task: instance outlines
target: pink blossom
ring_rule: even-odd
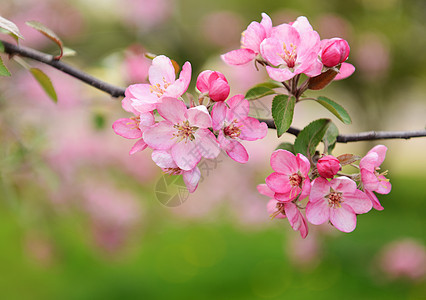
[[[229,99],[226,103],[220,102],[215,104],[212,110],[213,130],[218,131],[218,141],[222,149],[234,160],[241,163],[246,163],[249,157],[245,147],[238,141],[241,140],[253,141],[255,140],[264,138],[267,133],[267,124],[260,122],[256,119],[248,116],[249,108],[249,102],[245,99],[243,95],[235,95]]]
[[[197,79],[196,85],[198,89],[201,93],[207,94],[211,100],[216,101],[224,101],[228,96],[230,91],[230,87],[225,77],[222,73],[208,70],[207,70],[200,73]]]
[[[319,177],[313,181],[309,201],[306,207],[306,215],[309,222],[316,225],[319,225],[329,220],[339,230],[345,232],[350,232],[354,230],[356,226],[356,215],[368,212],[373,207],[365,193],[357,189],[356,183],[352,180],[346,177],[340,177],[329,181],[325,178]]]
[[[305,198],[309,195],[310,189],[310,182],[308,174],[310,169],[310,162],[305,156],[299,153],[296,156],[292,153],[288,151],[279,149],[273,152],[270,161],[272,167],[275,172],[270,175],[266,178],[266,183],[270,189],[275,192],[275,199],[282,201],[289,202],[299,197],[299,201]]]
[[[280,82],[291,79],[298,74],[304,73],[310,76],[315,76],[321,74],[322,64],[318,61],[318,56],[320,49],[320,38],[317,32],[313,30],[306,17],[300,17],[291,25],[285,23],[273,28],[271,37],[264,40],[260,46],[260,50],[263,57],[275,67],[267,66],[266,68],[268,73],[271,78]]]
[[[331,155],[326,155],[328,156],[323,157],[318,160],[317,167],[319,175],[325,178],[333,178],[341,168],[340,162],[338,159]]]
[[[321,41],[321,59],[324,66],[329,67],[333,67],[343,62],[347,59],[349,55],[350,49],[349,45],[346,40],[339,38],[334,38],[330,39],[325,39]]]
[[[292,202],[284,202],[278,201],[274,199],[275,192],[270,189],[266,184],[261,184],[256,187],[260,193],[271,198],[267,205],[267,210],[270,215],[275,218],[287,218],[291,226],[295,231],[299,230],[302,238],[306,238],[308,232],[308,228],[306,220],[302,213],[298,209],[297,205]]]
[[[152,154],[152,158],[155,163],[165,172],[171,175],[182,175],[186,186],[187,186],[189,192],[192,193],[197,189],[198,184],[201,177],[201,172],[197,166],[190,170],[183,170],[177,166],[177,165],[174,161],[170,152],[162,150],[154,150]]]
[[[380,256],[381,269],[393,278],[404,277],[414,280],[423,279],[426,275],[426,249],[422,244],[415,240],[411,239],[405,239],[390,243],[381,251]]]
[[[161,55],[154,58],[151,66],[149,69],[149,80],[150,84],[138,84],[130,85],[126,90],[126,98],[130,100],[132,107],[139,112],[142,113],[153,111],[162,100],[165,97],[179,98],[187,90],[191,77],[191,66],[189,62],[186,62],[183,66],[178,80],[176,80],[175,70],[170,59],[163,55]]]
[[[376,210],[384,210],[376,196],[373,192],[376,192],[380,194],[388,194],[391,190],[391,184],[385,176],[387,173],[387,171],[379,173],[380,168],[379,167],[385,159],[387,148],[383,145],[377,145],[370,150],[365,157],[362,158],[359,165],[361,174],[361,181],[364,187],[366,193],[372,202],[373,206]]]
[[[143,138],[146,143],[155,150],[170,150],[172,157],[176,164],[180,169],[188,171],[193,169],[200,161],[202,157],[209,158],[216,158],[220,152],[219,146],[215,136],[208,128],[212,126],[212,120],[205,106],[198,106],[188,109],[182,101],[172,98],[164,98],[162,102],[157,107],[159,113],[165,120],[158,123],[146,130],[143,134]]]
[[[126,79],[126,82],[130,83],[143,82],[141,83],[147,82],[149,69],[151,65],[151,60],[145,57],[144,54],[145,50],[139,45],[133,45],[126,49],[125,56],[122,68],[123,70],[122,72]]]
[[[241,41],[241,48],[236,50],[231,51],[221,56],[223,60],[227,63],[231,65],[240,65],[245,64],[253,60],[260,52],[260,45],[264,39],[270,37],[272,29],[272,22],[270,18],[266,13],[262,13],[262,20],[260,23],[256,22],[252,22],[242,34]]]

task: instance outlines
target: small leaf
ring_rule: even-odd
[[[281,144],[277,146],[275,150],[282,149],[282,150],[286,150],[294,154],[295,153],[294,146],[293,144],[286,142],[285,142],[281,143]]]
[[[4,64],[0,56],[0,76],[11,76],[10,72],[9,71],[5,65]]]
[[[12,22],[0,16],[0,28],[2,28],[4,29],[11,34],[13,35],[16,40],[17,42],[19,38],[24,39],[24,38],[21,34],[17,26]]]
[[[334,123],[330,122],[329,126],[324,136],[323,140],[322,140],[325,145],[327,150],[327,154],[331,154],[333,149],[335,148],[337,137],[339,134],[338,128],[336,127]]]
[[[60,49],[60,55],[54,57],[54,59],[59,60],[63,55],[63,44],[61,40],[51,29],[47,27],[43,24],[37,21],[27,21],[26,24],[31,27],[35,29],[47,37],[58,45]]]
[[[286,95],[278,95],[274,97],[272,104],[272,114],[277,131],[278,138],[287,131],[291,125],[293,117],[295,102],[296,104],[296,99],[293,97],[289,97]]]
[[[308,88],[312,90],[320,90],[326,87],[336,76],[339,72],[336,68],[331,68],[317,76],[313,77],[310,78],[308,84]]]
[[[63,52],[62,57],[70,56],[74,56],[78,53],[76,51],[72,49],[67,47],[63,47]]]
[[[4,45],[1,41],[0,44],[0,51],[1,53],[5,53],[5,50]]]
[[[30,71],[34,77],[36,79],[43,89],[52,100],[56,103],[57,103],[57,95],[50,79],[44,72],[37,68],[30,68]]]
[[[249,100],[253,100],[261,98],[265,96],[275,94],[276,92],[270,88],[268,87],[264,87],[260,86],[258,87],[254,87],[252,88],[248,91],[247,92],[245,96],[245,99]]]
[[[345,124],[351,124],[351,119],[349,115],[345,109],[340,105],[326,97],[321,96],[315,101],[319,103],[327,109],[332,113],[340,120]]]
[[[283,86],[283,84],[279,82],[271,80],[268,80],[268,81],[261,83],[258,84],[252,87],[252,88],[259,87],[266,87],[271,89],[278,88],[282,88]]]
[[[332,120],[326,119],[319,119],[312,122],[305,127],[298,135],[295,141],[294,146],[296,153],[300,153],[306,156],[310,159],[314,155],[316,148],[323,138]]]
[[[361,157],[351,154],[344,154],[337,157],[337,158],[342,166],[350,164],[355,162],[361,159]]]

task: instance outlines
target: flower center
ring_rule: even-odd
[[[277,202],[276,207],[277,210],[273,213],[270,215],[271,219],[273,219],[280,214],[284,215],[285,217],[284,203],[280,202]]]
[[[329,207],[334,208],[340,208],[343,201],[342,193],[341,192],[337,192],[333,191],[331,193],[326,196],[326,198],[328,198]]]
[[[288,68],[294,68],[296,63],[297,56],[297,52],[296,50],[297,48],[298,47],[293,44],[291,42],[288,50],[287,47],[285,43],[283,43],[283,46],[284,54],[282,55],[281,56],[286,63]]]
[[[177,133],[174,133],[173,135],[178,138],[178,142],[185,140],[185,144],[188,140],[193,141],[195,138],[194,133],[195,133],[198,128],[198,127],[190,125],[188,119],[181,124],[176,124],[173,126],[176,130],[177,128]]]
[[[165,78],[163,76],[163,87],[158,83],[154,85],[154,84],[149,87],[151,93],[155,94],[159,99],[163,94],[164,94],[166,90],[171,84],[172,83],[167,82]]]
[[[291,175],[290,174],[289,179],[290,183],[292,187],[301,187],[302,182],[303,180],[303,178],[300,174],[296,173],[295,173]]]
[[[138,116],[132,116],[134,117],[130,117],[130,119],[131,121],[126,123],[127,126],[132,125],[134,125],[129,129],[138,129],[140,124],[140,117]]]
[[[168,174],[173,175],[180,175],[182,172],[182,170],[178,167],[174,168],[164,168],[163,171]]]
[[[236,125],[237,121],[238,120],[233,120],[228,126],[224,128],[224,133],[225,135],[230,137],[233,139],[234,139],[240,136],[241,132],[240,126]]]

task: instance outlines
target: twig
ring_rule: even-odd
[[[55,60],[53,56],[27,47],[19,46],[0,40],[0,41],[4,46],[4,51],[11,56],[16,55],[29,58],[51,66],[98,89],[107,93],[114,97],[124,97],[125,88],[115,86],[100,80],[90,75],[59,60]],[[337,137],[337,142],[343,143],[372,140],[387,139],[408,139],[418,137],[426,137],[426,130],[420,130],[416,131],[379,131],[363,132],[355,134],[339,135]],[[269,128],[276,129],[274,121],[270,119],[259,119],[259,121],[266,123]],[[289,133],[296,136],[301,132],[298,128],[291,127],[286,131]]]

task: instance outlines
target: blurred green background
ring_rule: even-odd
[[[191,196],[183,195],[184,203],[175,207],[164,205],[158,199],[164,177],[151,160],[148,151],[128,157],[132,142],[116,136],[110,128],[115,119],[128,116],[118,101],[59,72],[29,61],[49,74],[60,98],[54,105],[36,83],[20,66],[2,56],[13,76],[0,79],[0,281],[1,299],[313,299],[426,299],[425,275],[426,257],[425,247],[426,175],[425,139],[367,142],[337,146],[334,154],[352,153],[361,155],[380,142],[389,148],[383,170],[389,169],[393,192],[378,197],[386,210],[359,216],[356,231],[346,235],[328,226],[310,227],[310,236],[304,241],[289,226],[287,220],[270,220],[265,208],[268,199],[257,193],[256,188],[271,171],[268,163],[271,151],[282,141],[291,141],[295,137],[284,135],[279,142],[272,130],[265,140],[247,144],[251,159],[247,165],[240,165],[223,156],[206,167],[198,191]],[[219,59],[220,54],[239,47],[240,34],[251,21],[260,21],[262,11],[270,14],[274,25],[294,20],[304,14],[323,38],[344,37],[352,47],[349,60],[357,69],[353,76],[312,95],[326,95],[345,106],[353,118],[353,126],[343,126],[325,110],[310,103],[301,103],[296,110],[294,124],[301,128],[314,118],[328,117],[334,120],[342,133],[372,130],[412,130],[425,128],[426,96],[426,2],[422,0],[289,1],[113,0],[7,0],[2,2],[2,15],[18,25],[25,38],[21,44],[55,54],[55,45],[23,23],[28,20],[37,20],[51,27],[77,55],[63,60],[105,80],[122,87],[144,80],[149,62],[140,54],[145,51],[169,56],[181,64],[189,60],[193,66],[191,92],[198,72],[208,68],[223,72],[231,83],[231,94],[241,93],[266,78],[263,72],[225,66]],[[167,181],[169,194],[180,193],[179,185]],[[262,114],[268,116],[268,105],[261,106]]]

